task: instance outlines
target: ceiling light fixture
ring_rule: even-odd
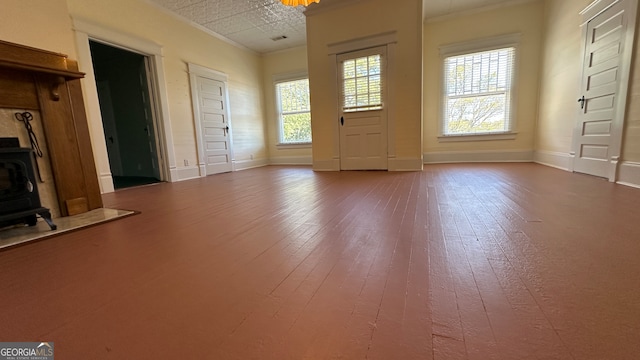
[[[310,5],[312,3],[318,3],[321,1],[319,0],[281,0],[282,4],[286,5],[287,6],[300,6],[298,5],[306,6]]]

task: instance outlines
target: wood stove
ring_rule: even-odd
[[[34,167],[31,161],[32,157],[32,149],[15,147],[5,148],[0,147],[0,227],[2,227],[24,223],[30,226],[36,225],[37,219],[36,215],[40,215],[45,220],[52,230],[56,230],[56,226],[52,221],[49,209],[42,207],[41,204],[34,171]]]

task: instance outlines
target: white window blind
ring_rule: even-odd
[[[308,78],[289,81],[285,81],[276,83],[276,91],[278,111],[279,127],[279,142],[282,144],[298,144],[311,143],[312,139],[311,130],[311,122],[309,84]]]
[[[503,133],[512,131],[511,96],[515,50],[514,46],[499,49],[446,57],[444,61],[444,110],[442,126],[443,135],[463,135]]]
[[[382,66],[383,58],[379,53],[373,55],[360,57],[353,59],[346,60],[342,62],[342,106],[343,112],[352,112],[382,109],[383,103],[382,85],[383,79]]]

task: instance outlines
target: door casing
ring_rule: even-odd
[[[235,171],[232,130],[230,113],[229,108],[228,77],[226,74],[195,64],[189,63],[188,65],[190,80],[192,103],[194,115],[198,153],[198,159],[199,175],[202,177],[212,174],[207,171],[207,164],[205,148],[206,144],[204,135],[202,129],[202,110],[199,99],[199,95],[200,91],[198,87],[199,82],[199,78],[209,79],[224,83],[224,94],[222,94],[224,105],[224,114],[225,120],[229,127],[226,134],[228,141],[229,150],[228,153],[230,166],[226,171]]]
[[[162,159],[159,167],[161,180],[174,182],[180,180],[181,176],[177,168],[173,146],[173,135],[171,129],[168,95],[165,76],[163,50],[162,46],[148,40],[125,34],[79,18],[72,18],[73,25],[78,53],[79,70],[87,74],[83,83],[83,92],[89,123],[89,127],[100,184],[101,193],[113,192],[114,188],[108,158],[98,97],[89,42],[90,40],[100,42],[144,55],[149,58],[149,80],[152,85],[151,89],[154,100],[154,110],[159,149]]]
[[[339,105],[340,125],[340,170],[388,170],[388,157],[387,116],[386,99],[388,92],[386,87],[387,61],[386,46],[372,48],[340,54],[337,58],[339,71],[338,78],[339,88],[343,87],[342,66],[343,61],[374,55],[381,55],[382,103],[382,108],[378,110],[373,110],[346,112]],[[343,91],[339,91],[339,103],[342,103]]]
[[[335,81],[335,87],[332,88],[330,96],[335,100],[335,110],[333,122],[333,138],[332,159],[331,164],[323,165],[323,170],[340,171],[341,167],[340,152],[340,94],[338,80],[339,76],[338,57],[341,54],[381,46],[385,46],[387,55],[387,74],[385,78],[385,83],[387,90],[385,105],[387,121],[387,157],[389,161],[388,166],[390,171],[396,170],[392,166],[392,160],[396,160],[396,123],[395,110],[397,101],[395,91],[394,93],[396,79],[395,72],[396,66],[397,36],[396,32],[388,32],[328,45],[328,58],[330,69],[330,74]]]
[[[585,70],[587,63],[586,55],[589,23],[597,17],[615,5],[624,3],[624,11],[628,14],[625,37],[622,43],[624,48],[620,59],[617,92],[618,96],[615,104],[612,135],[610,143],[607,164],[608,170],[606,176],[610,182],[616,182],[621,152],[624,123],[626,115],[626,105],[630,71],[632,63],[632,58],[634,47],[638,0],[595,0],[580,13],[582,17],[582,47],[583,63],[581,69],[581,76],[582,82],[578,98],[582,97],[586,87]],[[574,159],[571,163],[570,171],[575,171],[576,160],[580,155],[581,148],[580,135],[583,131],[580,118],[584,111],[578,104],[577,117],[573,137],[573,143],[571,155]]]

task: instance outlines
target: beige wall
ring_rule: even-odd
[[[267,123],[267,132],[268,152],[271,164],[298,164],[311,165],[312,152],[311,147],[291,146],[277,146],[278,142],[278,123],[276,105],[276,99],[274,81],[274,76],[285,76],[288,74],[296,74],[308,72],[307,59],[307,46],[271,53],[263,55],[262,64],[265,106],[265,116]]]
[[[70,59],[76,59],[76,52],[66,0],[3,0],[1,4],[0,17],[0,40],[16,43],[69,55]]]
[[[541,62],[542,69],[541,78],[539,116],[536,146],[537,151],[566,156],[571,151],[573,130],[576,119],[576,100],[579,94],[582,59],[580,17],[578,13],[589,4],[591,0],[565,0],[561,1],[545,0],[545,17],[544,24],[545,30],[543,56]]]
[[[433,21],[425,23],[424,33],[424,150],[427,159],[432,158],[435,154],[450,153],[471,153],[479,151],[495,151],[499,152],[518,151],[532,155],[537,114],[540,52],[542,45],[542,36],[543,2],[531,2],[515,6],[510,6]],[[442,87],[441,83],[442,61],[439,52],[440,46],[520,32],[521,38],[517,55],[514,112],[517,135],[515,140],[456,142],[438,142],[439,124],[441,118]]]
[[[266,163],[268,157],[265,138],[264,113],[262,89],[261,59],[259,55],[232,45],[216,38],[192,26],[141,0],[67,0],[71,16],[93,24],[157,44],[162,46],[173,144],[168,144],[174,150],[178,173],[185,167],[184,160],[188,161],[190,167],[197,165],[197,151],[187,63],[193,63],[225,73],[229,76],[229,92],[234,155],[236,162],[242,167],[262,162]],[[96,149],[97,152],[106,152],[106,149]]]
[[[421,167],[422,133],[421,113],[422,109],[422,61],[421,57],[422,35],[421,0],[406,0],[393,2],[385,0],[369,0],[341,6],[333,10],[315,13],[307,17],[307,33],[310,85],[312,105],[313,150],[314,167],[326,167],[318,164],[332,163],[335,169],[335,148],[337,140],[334,135],[337,118],[337,99],[335,95],[336,80],[332,70],[332,64],[328,52],[328,45],[392,31],[396,31],[397,43],[395,65],[390,71],[395,71],[395,86],[387,91],[395,94],[397,98],[394,112],[387,115],[395,119],[395,148],[389,147],[390,154],[394,152],[398,162]],[[394,161],[390,161],[390,169],[394,166]]]

